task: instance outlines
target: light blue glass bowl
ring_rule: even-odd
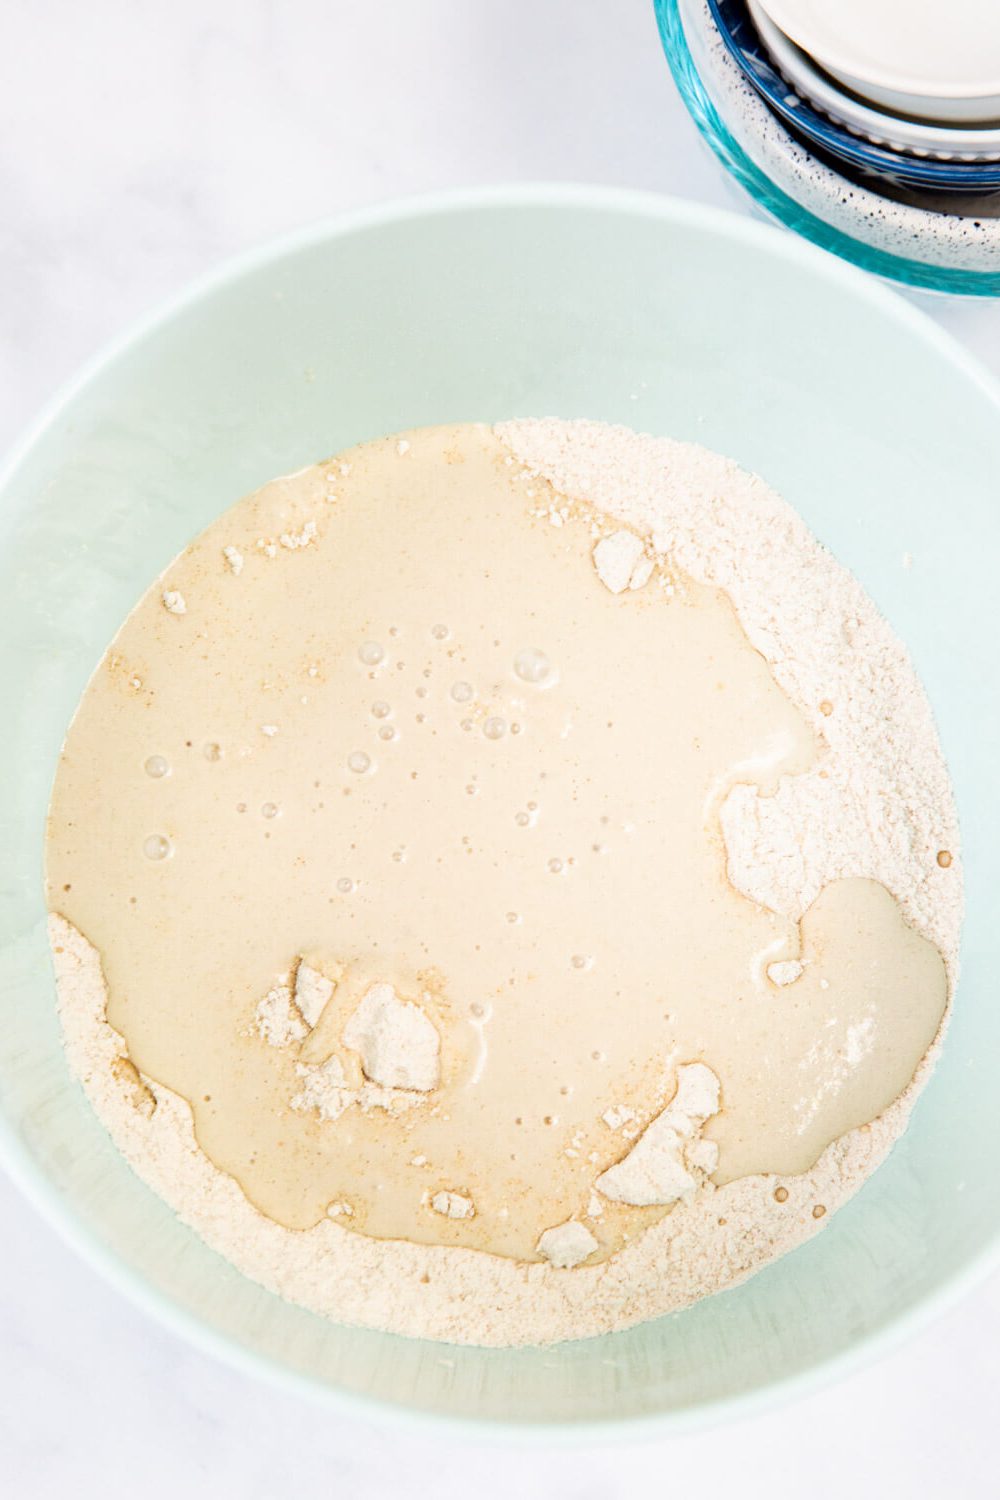
[[[716,1420],[810,1388],[894,1343],[969,1284],[996,1255],[1000,1235],[997,964],[1000,927],[996,559],[1000,554],[1000,394],[989,378],[930,321],[877,284],[795,238],[742,219],[645,195],[598,189],[541,187],[478,192],[370,210],[299,235],[228,266],[133,333],[74,382],[20,446],[0,480],[0,667],[5,711],[0,746],[0,1152],[8,1169],[53,1223],[124,1292],[172,1328],[243,1367],[329,1402],[544,1435],[670,1429]],[[41,854],[47,797],[62,734],[90,670],[125,613],[176,551],[232,500],[266,480],[361,439],[415,425],[524,414],[585,415],[708,444],[764,474],[859,576],[911,647],[936,707],[965,825],[970,899],[962,985],[943,1060],[891,1159],[813,1242],[735,1290],[629,1332],[545,1350],[493,1351],[448,1347],[335,1326],[256,1287],[206,1247],[134,1176],[97,1123],[61,1052],[43,921]]]
[[[726,72],[740,72],[731,58],[728,69],[709,39],[715,29],[705,0],[653,0],[665,54],[682,99],[715,156],[765,214],[819,246],[878,275],[921,289],[984,297],[1000,297],[1000,220],[985,216],[996,212],[995,200],[977,220],[973,212],[960,220],[944,195],[885,197],[876,179],[852,181],[811,157],[807,147],[794,141],[747,80],[723,79]],[[933,203],[940,212],[927,211]]]

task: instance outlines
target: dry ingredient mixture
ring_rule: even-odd
[[[259,490],[226,513],[174,562],[124,625],[88,688],[67,737],[52,799],[47,851],[51,927],[66,1048],[102,1120],[137,1171],[213,1246],[266,1287],[339,1320],[471,1344],[541,1343],[624,1327],[730,1285],[811,1235],[880,1162],[901,1130],[939,1042],[954,976],[962,898],[954,806],[927,701],[902,647],[857,583],[764,484],[706,450],[593,423],[548,420],[430,429],[368,444]]]

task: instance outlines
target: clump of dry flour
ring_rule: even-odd
[[[731,881],[747,897],[797,920],[828,882],[853,875],[876,879],[894,895],[911,925],[938,945],[954,978],[961,908],[958,837],[950,789],[927,702],[903,648],[855,580],[815,541],[796,514],[758,480],[705,450],[588,422],[526,421],[499,425],[495,434],[564,522],[567,498],[591,505],[619,525],[595,549],[597,574],[613,592],[643,587],[661,559],[729,595],[747,635],[827,750],[810,772],[781,780],[773,796],[739,784],[728,793],[720,813]],[[343,1227],[351,1204],[337,1201],[314,1229],[291,1232],[261,1214],[198,1148],[187,1102],[137,1073],[105,1015],[106,991],[98,953],[66,921],[53,915],[51,929],[66,1049],[104,1124],[133,1166],[209,1244],[266,1287],[340,1321],[455,1342],[497,1345],[556,1341],[604,1332],[668,1312],[737,1282],[810,1236],[882,1160],[905,1125],[913,1099],[929,1073],[940,1036],[908,1089],[880,1118],[834,1142],[810,1171],[797,1177],[753,1176],[715,1188],[711,1142],[700,1140],[701,1125],[719,1109],[718,1082],[707,1067],[679,1068],[676,1097],[636,1142],[629,1105],[612,1105],[604,1118],[629,1147],[601,1186],[606,1197],[624,1203],[674,1203],[672,1211],[607,1260],[586,1264],[598,1241],[573,1218],[544,1232],[532,1265],[468,1249],[372,1239]],[[358,1010],[349,1040],[363,1061],[367,1089],[419,1099],[438,1079],[438,1038],[425,1016],[383,986]],[[260,1003],[255,1021],[261,1036],[276,1047],[300,1040],[317,1023],[335,982],[303,961],[290,984],[279,983]],[[298,1068],[301,1090],[293,1105],[333,1117],[355,1100],[338,1065]],[[434,1211],[452,1218],[475,1214],[472,1199],[451,1189],[437,1193]],[[283,546],[306,547],[316,532],[284,538]],[[790,963],[774,983],[795,982]]]

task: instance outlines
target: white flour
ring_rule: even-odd
[[[544,1232],[539,1239],[536,1250],[554,1267],[566,1269],[577,1266],[587,1259],[598,1247],[598,1242],[585,1226],[571,1219]]]
[[[475,1207],[471,1199],[460,1193],[446,1190],[435,1193],[430,1200],[431,1206],[434,1211],[449,1218],[462,1219],[473,1217],[475,1213]]]
[[[259,1034],[270,1046],[281,1047],[293,1041],[300,1041],[305,1037],[307,1028],[295,1005],[290,987],[281,983],[270,989],[258,1004],[255,1014],[256,1027]]]
[[[301,960],[298,965],[295,978],[295,1004],[306,1026],[311,1029],[316,1027],[335,988],[334,981],[309,964],[305,960]]]
[[[365,1076],[373,1082],[387,1088],[427,1092],[436,1088],[439,1080],[439,1039],[436,1029],[417,1004],[399,999],[390,983],[376,983],[369,988],[342,1033],[345,1044],[360,1055]]]
[[[648,552],[666,555],[695,579],[725,589],[751,642],[828,748],[816,770],[783,779],[772,797],[746,785],[732,788],[720,809],[731,880],[748,897],[797,919],[828,881],[867,875],[887,886],[913,927],[940,947],[954,982],[961,908],[958,836],[950,789],[926,699],[903,649],[855,580],[820,547],[785,502],[736,466],[701,449],[594,424],[547,421],[502,424],[496,434],[535,481],[546,480],[562,495],[587,501],[630,530],[595,562],[609,587],[643,586]],[[673,1102],[637,1142],[617,1168],[623,1193],[680,1192],[673,1210],[606,1261],[588,1267],[592,1235],[573,1219],[545,1232],[541,1261],[529,1265],[467,1249],[371,1239],[341,1227],[351,1204],[332,1203],[326,1220],[306,1231],[288,1231],[253,1208],[233,1179],[216,1169],[195,1143],[190,1108],[178,1096],[138,1074],[105,1017],[106,992],[98,954],[66,921],[53,915],[51,929],[66,1050],[102,1121],[135,1170],[214,1248],[272,1291],[337,1319],[411,1335],[489,1345],[540,1343],[601,1333],[676,1309],[739,1281],[814,1233],[882,1160],[901,1131],[940,1044],[940,1033],[909,1088],[880,1118],[832,1143],[809,1173],[794,1177],[752,1176],[715,1189],[699,1128],[718,1106],[704,1069],[684,1069]],[[437,1033],[415,1005],[405,1015],[419,1059],[395,1057],[379,1030],[394,1007],[371,1005],[354,1038],[369,1079],[424,1086],[437,1070]],[[307,1032],[334,987],[307,970],[299,987],[278,986],[261,1002],[256,1023],[267,1040]],[[301,1108],[345,1108],[346,1079],[301,1069]],[[446,1216],[474,1214],[474,1204],[456,1186],[432,1205]],[[614,1125],[626,1125],[628,1106],[619,1106]],[[550,518],[569,514],[560,500]]]
[[[713,1172],[717,1166],[718,1149],[714,1142],[699,1139],[700,1129],[710,1117],[719,1112],[719,1080],[705,1064],[696,1063],[679,1066],[676,1093],[668,1106],[655,1117],[626,1156],[596,1179],[595,1188],[608,1199],[636,1206],[669,1205],[692,1194],[705,1174]]]
[[[645,557],[643,541],[631,531],[619,530],[597,542],[593,552],[594,565],[600,579],[611,592],[617,594],[625,590],[640,588],[648,581],[653,569],[653,561]]]

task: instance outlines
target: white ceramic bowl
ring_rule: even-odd
[[[766,12],[781,31],[845,87],[892,114],[903,114],[941,123],[985,123],[1000,120],[1000,7],[995,0],[760,0]]]
[[[836,88],[806,53],[788,38],[770,18],[760,0],[747,0],[747,7],[765,45],[783,76],[812,103],[837,123],[873,142],[900,151],[947,161],[957,160],[990,161],[1000,160],[1000,125],[990,129],[938,126],[876,110],[852,95]]]

